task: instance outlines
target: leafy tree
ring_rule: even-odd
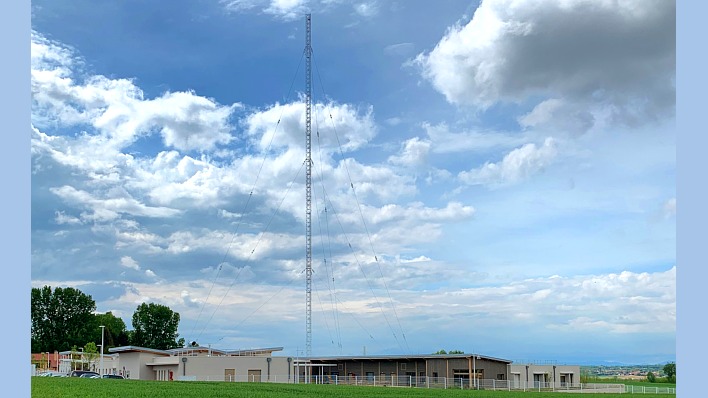
[[[32,288],[31,293],[31,348],[33,352],[65,351],[74,346],[82,346],[89,340],[94,326],[94,318],[93,313],[97,307],[91,296],[83,293],[79,290],[74,288],[63,288],[59,287],[53,290],[49,285],[41,288]]]
[[[101,340],[101,334],[100,325],[105,326],[104,335],[104,346],[102,350],[104,354],[108,353],[108,349],[112,347],[123,346],[130,344],[128,332],[124,321],[120,318],[115,316],[110,311],[103,314],[95,314],[95,322],[97,326],[96,333],[92,339],[96,344],[100,344]]]
[[[672,362],[673,363],[667,363],[663,368],[663,370],[669,382],[673,382],[675,381],[676,371],[676,364]]]
[[[98,348],[96,344],[93,342],[89,342],[83,347],[84,359],[85,360],[90,364],[94,364],[94,361],[100,356],[98,352]]]
[[[647,381],[651,383],[654,383],[656,381],[656,377],[653,372],[648,372],[647,377]]]
[[[180,343],[177,342],[178,335],[177,330],[179,325],[180,315],[164,305],[152,303],[143,303],[137,307],[132,318],[132,323],[134,330],[132,336],[131,344],[133,345],[156,349],[168,349],[180,347]]]
[[[464,351],[458,350],[453,350],[449,351],[449,352],[443,349],[433,353],[434,354],[442,354],[440,355],[449,354],[464,354]]]

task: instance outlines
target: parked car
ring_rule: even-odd
[[[98,373],[91,371],[75,370],[70,373],[70,377],[89,377],[87,376],[82,376],[85,375],[95,375],[100,377],[100,375]]]
[[[92,372],[90,373],[85,373],[80,375],[79,377],[82,378],[101,378],[101,376],[97,373]]]
[[[36,375],[42,377],[67,377],[67,374],[54,371],[47,371]]]
[[[123,379],[125,378],[121,375],[109,374],[104,374],[102,377],[105,379]]]

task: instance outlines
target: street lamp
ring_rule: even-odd
[[[100,361],[100,372],[101,376],[103,375],[103,371],[104,365],[103,361],[104,341],[104,333],[105,327],[104,325],[100,325],[101,331],[101,342]]]

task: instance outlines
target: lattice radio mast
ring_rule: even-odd
[[[312,59],[311,36],[311,14],[306,14],[306,44],[304,49],[306,61],[306,120],[305,124],[306,146],[306,233],[306,356],[311,358],[312,350],[312,319],[311,315],[312,305],[311,299],[312,289],[312,254],[311,195],[311,133],[312,80],[311,57]]]

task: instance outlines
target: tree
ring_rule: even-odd
[[[93,342],[89,342],[83,347],[84,359],[86,361],[90,364],[91,368],[90,370],[94,370],[96,367],[94,362],[99,356],[97,345]]]
[[[180,317],[179,313],[173,312],[168,306],[152,303],[149,304],[143,303],[137,307],[132,318],[132,323],[134,330],[132,336],[131,344],[133,345],[162,350],[180,347],[179,343],[176,341],[179,335],[177,331],[179,324]]]
[[[435,355],[454,354],[464,354],[464,351],[458,350],[452,350],[448,352],[446,350],[442,349],[438,351],[433,353]]]
[[[31,293],[31,348],[33,352],[64,351],[68,350],[73,346],[83,346],[90,338],[94,323],[93,313],[97,307],[91,296],[83,293],[79,290],[74,288],[63,288],[59,287],[53,290],[49,285],[41,288],[32,288]]]
[[[647,381],[651,383],[654,383],[656,381],[656,377],[653,372],[648,372],[647,377]]]
[[[673,363],[667,363],[663,368],[663,370],[667,378],[667,381],[672,382],[676,381],[675,380],[676,372],[676,364],[672,362]]]
[[[96,329],[96,335],[91,339],[99,345],[101,341],[101,334],[100,325],[105,326],[104,335],[104,341],[103,354],[108,353],[108,349],[112,347],[122,346],[130,344],[128,332],[124,321],[120,318],[115,316],[110,311],[103,314],[95,314],[96,325],[100,326]]]

